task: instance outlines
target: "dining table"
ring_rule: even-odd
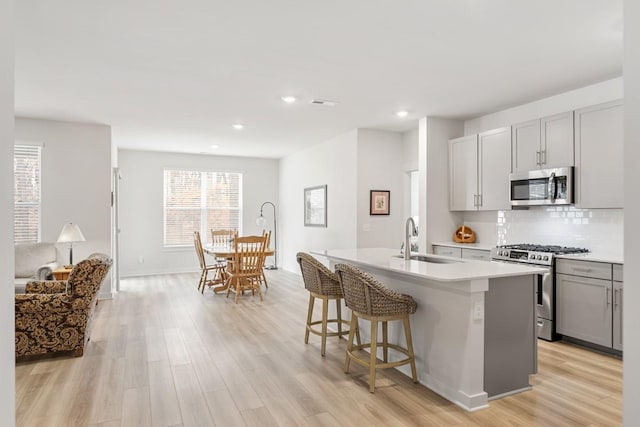
[[[203,245],[203,251],[207,254],[213,257],[217,260],[223,259],[228,260],[232,260],[235,255],[235,247],[232,243],[227,245],[214,245],[210,243]],[[228,290],[230,284],[230,280],[224,280],[224,283],[213,287],[214,294]],[[275,250],[270,248],[265,248],[264,252],[266,257],[275,255]]]

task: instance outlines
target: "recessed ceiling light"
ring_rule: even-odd
[[[219,148],[219,145],[215,144],[213,144],[210,146],[212,149],[216,149]]]
[[[285,103],[289,103],[290,104],[296,102],[297,98],[293,96],[282,96],[281,98]]]
[[[244,127],[244,125],[240,123],[236,123],[232,125],[233,128],[237,130],[242,130]]]
[[[402,110],[396,112],[396,116],[401,117],[405,117],[409,115],[408,111]]]

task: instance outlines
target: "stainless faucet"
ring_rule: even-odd
[[[409,217],[406,221],[405,228],[405,232],[404,255],[404,260],[410,260],[411,252],[411,237],[417,235],[416,225],[412,217]]]

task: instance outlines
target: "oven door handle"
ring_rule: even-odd
[[[556,196],[556,177],[555,172],[552,172],[549,177],[548,184],[548,199],[552,201],[555,200]]]

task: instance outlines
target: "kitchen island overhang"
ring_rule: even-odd
[[[472,411],[486,407],[489,400],[530,389],[529,376],[537,371],[537,342],[535,328],[535,277],[544,270],[519,265],[455,259],[433,255],[424,255],[433,262],[406,260],[397,257],[397,250],[384,248],[360,249],[315,250],[311,253],[327,258],[331,264],[344,263],[352,264],[372,275],[391,289],[411,295],[418,302],[418,311],[411,317],[413,342],[419,382],[464,409]],[[389,324],[389,339],[393,342],[402,343],[402,329]],[[369,336],[367,325],[361,325],[362,333]],[[400,367],[403,373],[410,375],[408,367]]]

